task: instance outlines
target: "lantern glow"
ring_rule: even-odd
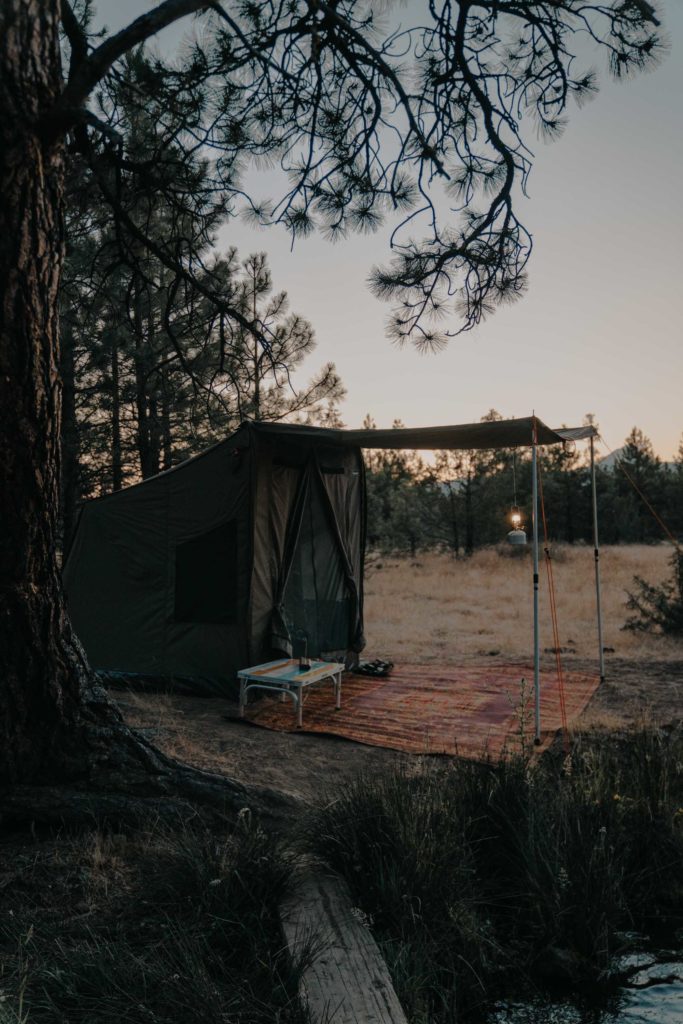
[[[507,539],[509,543],[515,546],[521,546],[526,545],[527,541],[526,533],[523,526],[523,517],[518,505],[513,505],[510,511],[510,520],[512,528],[507,535]]]

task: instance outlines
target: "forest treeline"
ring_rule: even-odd
[[[75,152],[69,162],[67,252],[61,295],[62,452],[63,536],[68,547],[80,503],[164,471],[230,434],[244,418],[289,421],[341,426],[338,404],[346,392],[333,363],[323,364],[302,385],[299,370],[316,345],[311,323],[289,309],[287,294],[275,289],[265,255],[218,249],[216,234],[230,212],[198,149],[181,143],[193,115],[188,99],[162,111],[155,96],[154,68],[142,49],[127,56],[123,70],[98,95],[98,107],[116,136],[123,158],[115,177],[104,164],[87,163]],[[367,452],[369,547],[385,551],[408,552],[437,547],[462,555],[506,537],[511,506],[517,504],[529,524],[530,467],[528,451],[440,452],[427,462],[412,451]],[[583,451],[554,448],[544,451],[541,462],[546,510],[553,538],[571,543],[591,539],[590,476]],[[683,534],[683,447],[673,467],[662,465],[642,431],[634,428],[621,454],[624,468],[674,533]],[[599,472],[600,537],[604,543],[647,542],[661,539],[661,529],[625,475],[613,467]],[[222,296],[234,315],[224,315],[216,305],[216,296]],[[108,194],[117,213],[115,220],[101,201]],[[175,253],[176,270],[168,270],[168,247]]]
[[[478,547],[504,541],[512,525],[509,517],[514,506],[518,506],[528,534],[531,526],[531,459],[529,449],[507,450],[438,452],[428,461],[415,452],[395,450],[366,452],[368,499],[368,547],[379,551],[416,554],[420,549],[437,548],[466,556]],[[664,540],[666,536],[652,509],[675,537],[683,537],[683,438],[675,462],[663,463],[642,431],[634,426],[615,458],[596,469],[600,539],[603,544],[650,543]],[[591,477],[587,446],[570,444],[540,449],[540,475],[550,540],[571,543],[592,542]],[[494,409],[481,419],[502,419]],[[375,426],[369,418],[364,426]]]
[[[290,308],[286,293],[275,289],[265,253],[240,254],[233,248],[219,249],[218,233],[230,211],[198,146],[187,146],[187,127],[194,115],[189,98],[163,110],[155,87],[154,68],[142,49],[127,55],[123,69],[98,95],[98,105],[119,145],[123,162],[115,175],[102,163],[87,163],[77,152],[70,155],[67,187],[66,258],[61,288],[62,464],[63,533],[68,545],[80,502],[155,475],[230,434],[243,419],[274,420],[291,417],[309,423],[338,423],[337,403],[346,393],[333,363],[320,365],[303,385],[297,371],[316,346],[312,325]],[[109,196],[117,217],[102,200],[102,193]],[[168,268],[168,250],[174,252],[174,271]]]

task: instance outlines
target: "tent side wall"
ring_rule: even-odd
[[[69,612],[74,628],[94,668],[159,675],[163,673],[163,638],[167,565],[165,541],[167,504],[166,483],[160,478],[144,486],[87,504],[83,507],[64,572],[64,582]]]
[[[94,668],[158,677],[185,677],[195,679],[197,691],[224,692],[247,657],[246,630],[251,570],[250,452],[230,439],[177,469],[85,506],[64,573],[69,610],[76,631]]]
[[[247,655],[247,619],[252,557],[251,506],[252,455],[245,445],[226,442],[204,458],[192,460],[180,471],[170,474],[168,557],[167,563],[169,575],[165,646],[165,673],[218,682],[224,693],[226,683],[233,687],[237,669],[244,666]]]

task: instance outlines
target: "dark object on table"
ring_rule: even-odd
[[[299,670],[303,672],[311,670],[311,660],[308,654],[308,639],[306,634],[301,630],[297,630],[292,644],[293,656],[298,657],[299,663]]]

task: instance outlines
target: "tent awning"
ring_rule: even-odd
[[[369,429],[354,430],[323,428],[284,423],[249,422],[249,427],[259,433],[275,435],[293,440],[308,440],[336,445],[353,446],[369,449],[465,450],[531,446],[533,439],[534,417],[521,418],[465,424],[415,428]],[[536,417],[537,442],[541,445],[546,445],[588,439],[596,433],[593,426],[551,429]]]

